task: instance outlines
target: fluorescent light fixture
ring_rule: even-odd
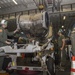
[[[15,0],[11,0],[17,5],[18,4]]]
[[[61,27],[64,28],[64,26]]]
[[[67,19],[66,18],[66,16],[63,16],[63,20]]]

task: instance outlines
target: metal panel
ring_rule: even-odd
[[[75,30],[73,30],[71,34],[71,35],[70,39],[71,37],[72,48],[72,52],[75,57]]]
[[[75,3],[75,0],[62,0],[61,4],[63,5],[66,4],[70,4]]]

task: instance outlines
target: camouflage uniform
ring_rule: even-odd
[[[7,45],[5,42],[7,39],[7,35],[13,35],[13,31],[12,33],[8,32],[8,30],[1,27],[0,28],[0,47]]]
[[[59,51],[58,51],[60,63],[63,67],[64,66],[66,61],[66,55],[65,46],[63,50],[60,50],[60,49],[62,46],[62,39],[65,39],[64,35],[60,35],[62,36],[59,36],[58,41],[58,45]]]

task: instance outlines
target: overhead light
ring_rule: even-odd
[[[66,18],[66,16],[63,16],[63,20],[67,19]]]
[[[64,26],[61,27],[64,28]]]
[[[1,7],[0,6],[0,8],[1,8]]]
[[[18,4],[15,0],[11,0],[17,5]]]

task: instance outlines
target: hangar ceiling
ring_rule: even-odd
[[[3,13],[1,14],[8,13],[9,13],[21,11],[35,9],[37,9],[36,3],[33,1],[35,0],[0,0],[0,14]],[[15,1],[16,3],[13,2]],[[38,2],[37,3],[38,5]]]
[[[54,1],[56,5],[59,1],[61,4],[61,5],[68,4],[74,4],[75,2],[75,0],[0,0],[0,14],[3,14],[16,12],[23,11],[27,10],[38,9],[38,5],[44,3],[49,4],[47,3],[51,2],[53,3]],[[54,5],[51,5],[51,3],[50,4],[49,6],[47,5],[48,8],[50,5],[50,7]],[[68,5],[67,8],[69,7]],[[65,8],[66,8],[66,7],[65,6]]]
[[[12,7],[20,5],[18,6],[23,5],[27,8],[28,7],[36,7],[36,3],[35,5],[34,0],[4,0],[0,0],[0,7],[2,8],[6,8],[10,7],[8,8]],[[15,3],[13,2],[15,1]]]

